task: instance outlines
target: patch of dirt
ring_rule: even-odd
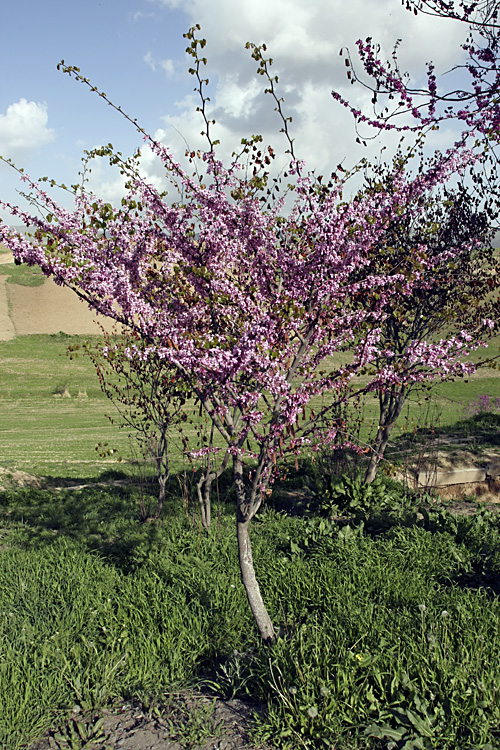
[[[469,514],[475,512],[477,506],[465,501],[467,497],[475,496],[478,502],[489,507],[491,509],[497,509],[500,504],[500,480],[488,479],[483,482],[473,482],[436,488],[433,489],[439,496],[441,500],[446,502],[453,501],[453,506],[451,510],[456,513],[459,508],[465,507]]]
[[[46,484],[41,477],[19,470],[11,470],[4,467],[0,467],[0,490],[5,490],[22,487],[28,487],[41,488]]]
[[[6,283],[7,277],[0,277],[0,340],[9,340],[17,335],[38,334],[56,334],[62,331],[68,334],[93,335],[100,334],[100,329],[96,324],[96,320],[110,332],[114,324],[107,318],[97,315],[68,288],[56,285],[52,279],[47,279],[41,286],[29,287]],[[0,264],[13,262],[12,253],[0,253]]]
[[[249,737],[249,728],[254,714],[261,711],[262,707],[251,706],[239,700],[225,700],[210,698],[201,694],[183,692],[166,696],[165,705],[150,707],[148,711],[139,703],[134,702],[119,704],[113,708],[85,715],[78,706],[74,707],[70,720],[56,730],[50,730],[32,746],[28,750],[69,750],[75,746],[88,748],[92,750],[272,750],[271,746],[251,744]],[[80,745],[72,744],[76,739],[79,735]]]

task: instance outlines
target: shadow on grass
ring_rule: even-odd
[[[199,539],[210,536],[202,529],[195,484],[200,473],[172,473],[165,487],[165,500],[162,514],[158,519],[147,512],[156,510],[159,492],[157,482],[139,480],[120,470],[112,469],[97,475],[72,478],[62,477],[49,477],[47,486],[40,488],[26,487],[0,491],[0,541],[3,532],[9,533],[15,544],[24,548],[41,549],[51,546],[56,540],[67,539],[81,544],[124,572],[135,569],[156,551],[185,533],[195,539],[195,546],[200,546]],[[215,538],[219,517],[233,516],[231,477],[227,474],[219,480],[219,487],[214,489],[212,500],[212,531]]]
[[[153,543],[155,529],[153,525],[139,524],[135,487],[120,487],[98,488],[92,486],[81,490],[62,489],[58,490],[19,489],[4,493],[1,500],[0,519],[15,527],[20,545],[32,548],[41,548],[50,545],[61,536],[82,542],[89,548],[110,559],[121,568],[126,568],[128,560],[134,556],[134,549],[138,544]],[[86,479],[80,479],[78,484],[87,484]]]
[[[98,478],[74,480],[80,485],[91,484],[80,489],[44,489],[26,488],[0,493],[0,527],[13,529],[16,544],[26,547],[43,548],[62,536],[79,542],[125,573],[137,569],[165,544],[166,536],[190,531],[200,537],[205,535],[199,520],[195,485],[198,474],[173,474],[168,482],[165,507],[161,519],[141,523],[140,505],[149,499],[155,501],[153,488],[131,482],[130,477],[122,472],[113,470]],[[393,487],[394,505],[386,511],[375,507],[358,508],[333,517],[317,496],[312,500],[304,490],[305,465],[297,472],[290,471],[286,477],[274,486],[273,496],[260,515],[265,519],[266,507],[279,517],[293,517],[304,527],[301,535],[308,537],[309,551],[322,542],[322,536],[347,538],[351,528],[358,535],[380,540],[389,539],[405,529],[418,527],[435,536],[444,535],[467,550],[468,566],[458,566],[452,579],[443,580],[443,584],[484,590],[494,597],[500,595],[500,517],[480,508],[474,515],[456,516],[443,506],[427,507],[418,504],[418,498],[409,499],[400,488],[399,501]],[[219,480],[219,485],[213,492],[213,528],[217,528],[217,518],[234,514],[231,474],[228,470]],[[105,480],[124,484],[104,486]],[[324,528],[315,528],[324,518]],[[388,480],[387,491],[395,483]],[[284,526],[280,533],[286,534]]]
[[[464,588],[484,591],[489,597],[500,597],[500,515],[485,508],[478,508],[475,514],[458,516],[443,508],[436,508],[432,510],[424,510],[423,517],[418,523],[431,533],[448,535],[459,545],[469,552],[470,556],[467,566],[454,577],[450,584]]]
[[[482,590],[490,597],[500,597],[500,572],[494,569],[490,564],[481,561],[475,563],[472,569],[458,577],[455,582],[459,587],[474,590]]]
[[[62,536],[79,542],[125,572],[135,569],[161,546],[170,525],[191,527],[200,534],[200,526],[197,516],[197,506],[192,478],[183,476],[173,475],[167,484],[164,510],[161,519],[144,519],[144,509],[156,507],[156,484],[138,483],[122,472],[112,471],[98,477],[71,479],[71,489],[66,478],[51,478],[52,487],[48,489],[24,488],[0,492],[0,527],[15,530],[16,544],[32,548],[45,548]],[[214,512],[225,514],[232,509],[225,500],[227,493],[220,489]]]
[[[456,422],[452,425],[441,427],[437,425],[433,425],[416,429],[410,433],[406,433],[393,440],[387,450],[387,457],[402,450],[407,450],[417,447],[421,448],[428,442],[441,449],[448,447],[466,447],[471,446],[476,448],[496,447],[500,446],[500,414],[489,412],[485,412]]]

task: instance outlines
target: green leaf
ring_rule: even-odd
[[[391,728],[389,725],[385,724],[380,726],[374,724],[367,727],[364,732],[365,736],[369,736],[381,739],[387,738],[389,739],[398,741],[404,738],[407,730],[403,727],[396,729]]]
[[[422,720],[419,716],[409,709],[406,709],[405,713],[415,728],[423,735],[427,737],[433,737],[434,733],[433,729],[427,721]]]

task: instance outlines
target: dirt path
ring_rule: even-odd
[[[9,308],[7,284],[7,277],[0,275],[0,340],[4,341],[14,338],[16,334],[14,326],[9,313]]]

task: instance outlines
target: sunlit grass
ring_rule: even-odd
[[[137,458],[136,451],[128,436],[129,430],[111,424],[106,415],[117,416],[113,404],[101,393],[93,366],[89,359],[81,356],[71,361],[66,355],[68,345],[81,342],[83,337],[56,334],[18,337],[10,341],[0,342],[0,362],[2,423],[0,431],[0,453],[2,465],[50,476],[83,476],[109,470],[120,457],[126,463]],[[452,425],[461,415],[463,403],[485,393],[500,397],[500,380],[496,370],[483,370],[470,379],[438,384],[429,392],[425,391],[411,396],[395,430],[394,437],[421,422],[430,402],[433,406],[435,418],[442,425]],[[363,421],[360,434],[361,441],[370,441],[378,421],[378,407],[376,398],[367,395],[362,409]],[[197,426],[201,421],[197,409],[192,409],[193,424],[184,425],[185,432],[195,447]],[[174,431],[171,461],[173,470],[184,467],[185,462],[175,441]],[[100,458],[96,447],[100,443],[115,451],[111,457]],[[54,392],[66,385],[72,399],[59,398]],[[323,402],[314,398],[309,407],[318,410]],[[332,360],[331,366],[339,363]]]
[[[269,508],[253,525],[254,555],[263,593],[281,637],[273,648],[261,647],[239,578],[231,506],[221,506],[210,536],[203,534],[194,514],[172,499],[162,522],[141,525],[137,519],[137,489],[90,489],[77,492],[16,491],[2,495],[0,516],[0,747],[16,750],[48,728],[62,723],[75,703],[85,710],[136,697],[160,705],[169,689],[203,681],[220,695],[268,702],[268,715],[259,721],[258,734],[274,746],[292,748],[383,748],[394,736],[437,750],[467,750],[499,742],[500,696],[497,668],[500,656],[500,604],[494,582],[500,573],[500,533],[498,520],[488,515],[459,519],[435,510],[419,521],[411,514],[397,513],[363,527],[282,515]]]
[[[13,263],[4,263],[0,265],[0,274],[8,277],[6,282],[26,286],[33,287],[43,285],[45,278],[40,268],[29,266],[25,264],[17,265]]]

